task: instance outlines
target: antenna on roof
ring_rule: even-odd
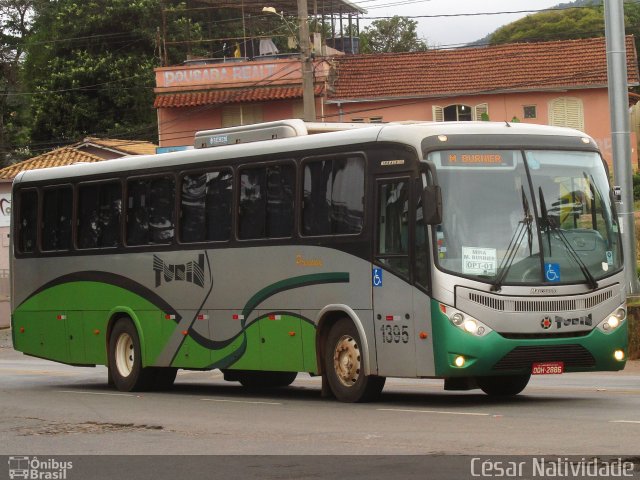
[[[511,126],[508,121],[505,121],[506,127],[509,127],[510,129]]]

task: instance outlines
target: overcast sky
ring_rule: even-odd
[[[432,47],[454,46],[475,41],[492,32],[499,27],[527,15],[528,13],[491,15],[446,17],[435,18],[414,18],[419,15],[453,15],[475,13],[508,12],[528,10],[538,10],[554,6],[560,3],[568,3],[570,0],[349,0],[368,10],[366,17],[399,15],[412,17],[419,22],[419,35]],[[366,20],[364,25],[368,24],[371,20]]]

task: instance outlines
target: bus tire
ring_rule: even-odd
[[[330,329],[323,352],[324,362],[324,372],[332,392],[339,401],[351,403],[375,401],[380,395],[386,379],[382,377],[364,374],[364,364],[361,354],[361,341],[356,326],[349,318],[341,318]]]
[[[531,374],[526,374],[524,375],[501,376],[479,377],[477,379],[478,385],[483,392],[490,396],[501,397],[515,396],[524,390],[530,380]]]
[[[118,391],[139,391],[146,390],[153,386],[155,378],[155,373],[152,368],[143,368],[140,342],[138,332],[130,318],[122,318],[116,322],[111,333],[109,343],[108,362],[109,368],[114,385]]]
[[[254,390],[259,390],[288,387],[296,378],[298,372],[280,372],[258,371],[246,371],[237,373],[237,380],[246,388]]]

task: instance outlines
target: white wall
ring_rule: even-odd
[[[9,223],[11,207],[11,182],[2,182],[0,185],[0,328],[4,328],[10,326],[9,285],[9,265],[10,255],[9,242],[10,228]]]

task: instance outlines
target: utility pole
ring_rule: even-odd
[[[634,213],[629,116],[626,49],[624,19],[623,0],[605,0],[605,28],[609,102],[611,118],[612,146],[615,185],[620,187],[621,197],[617,204],[624,256],[624,263],[627,294],[634,295],[640,291],[637,275]]]
[[[301,53],[301,64],[303,95],[304,121],[316,121],[315,95],[314,92],[314,78],[313,63],[311,57],[311,50],[309,33],[308,12],[307,0],[297,0],[299,28],[299,42]]]

